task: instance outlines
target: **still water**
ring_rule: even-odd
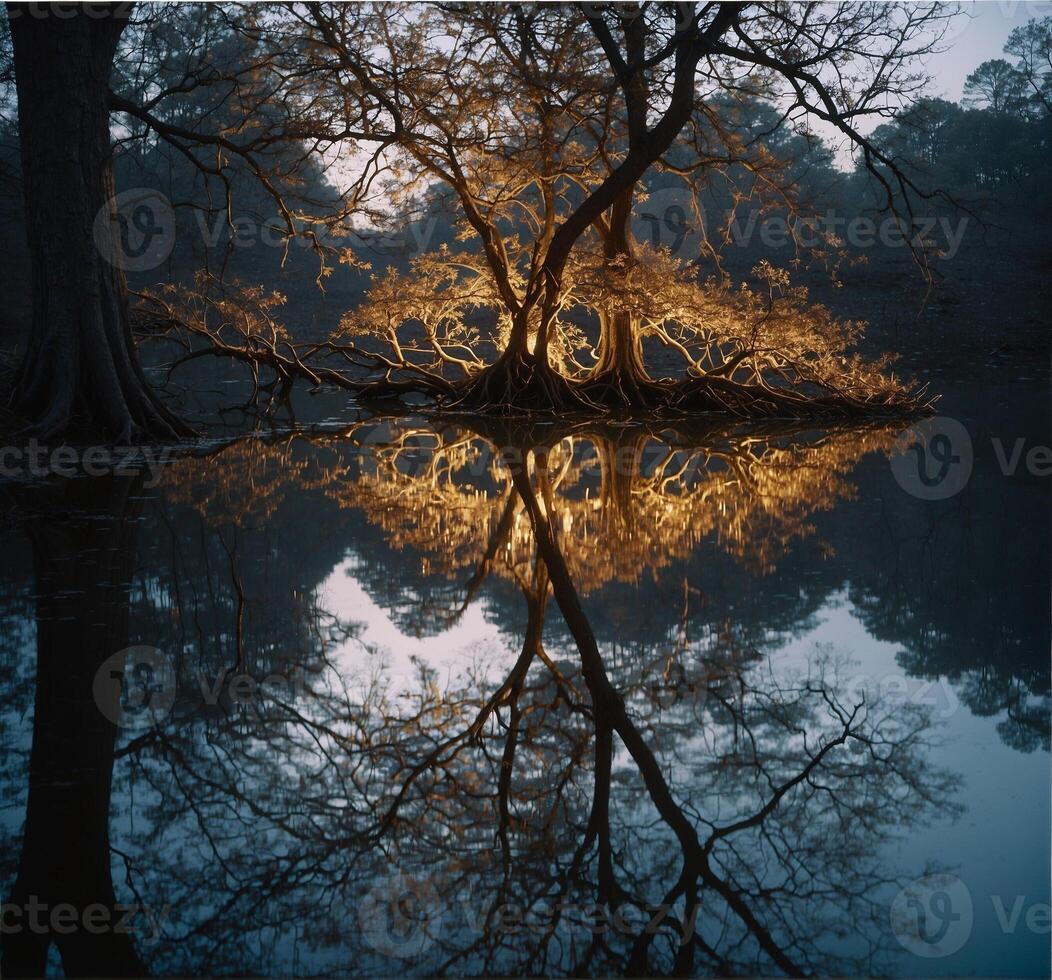
[[[411,416],[363,419],[324,433],[278,433],[237,441],[168,463],[157,482],[145,473],[6,486],[0,635],[2,834],[5,975],[46,965],[51,973],[302,976],[589,974],[1049,975],[1049,483],[1026,467],[1025,451],[1048,440],[1044,386],[1022,383],[944,405],[967,431],[971,474],[955,494],[936,499],[895,459],[897,429],[477,428]],[[1007,476],[1004,463],[1022,438],[1024,460]],[[33,901],[42,927],[27,926]]]

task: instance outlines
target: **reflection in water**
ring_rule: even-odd
[[[35,572],[37,641],[36,684],[25,830],[10,902],[25,910],[38,903],[50,910],[65,903],[77,910],[92,908],[99,921],[115,922],[121,918],[111,876],[109,815],[116,729],[97,708],[92,692],[96,673],[113,651],[128,644],[128,590],[134,566],[138,512],[142,509],[137,477],[115,477],[49,488],[48,499],[35,501],[28,524]],[[55,942],[67,975],[138,976],[146,972],[130,935],[112,930],[64,929],[51,933],[25,928],[4,936],[2,969],[5,976],[42,976],[50,941]]]
[[[520,459],[536,481],[541,509],[558,516],[560,545],[579,588],[588,593],[612,580],[636,582],[644,568],[656,572],[706,539],[765,573],[791,540],[810,531],[808,516],[853,494],[845,475],[865,452],[890,448],[894,434],[886,430],[827,433],[811,438],[778,439],[776,433],[710,434],[704,442],[671,430],[653,434],[623,427],[570,436],[531,452],[523,448],[537,442],[512,439],[507,431],[493,442],[467,432],[442,433],[398,426],[387,439],[382,426],[369,426],[366,435],[371,464],[350,492],[349,500],[369,513],[397,544],[409,544],[435,560],[434,570],[449,575],[474,562],[479,557],[513,579],[533,561],[535,547],[527,510],[516,489],[509,460]]]
[[[855,503],[854,471],[894,441],[889,431],[643,432],[631,427],[554,433],[445,429],[376,419],[328,440],[243,441],[212,457],[176,463],[141,522],[133,483],[71,482],[55,504],[36,498],[26,516],[34,547],[37,676],[27,817],[19,867],[2,869],[13,901],[42,893],[54,901],[114,903],[114,889],[164,919],[164,930],[96,940],[34,935],[4,944],[4,975],[37,972],[51,939],[72,972],[208,974],[825,973],[866,973],[893,968],[898,947],[886,910],[900,883],[926,870],[889,860],[888,839],[958,810],[955,775],[932,759],[938,740],[931,705],[860,685],[848,651],[820,648],[788,667],[769,656],[772,637],[803,633],[826,597],[848,585],[855,606],[890,629],[889,592],[866,591],[882,570],[848,573],[824,533]],[[96,668],[113,652],[136,642],[159,647],[174,661],[175,702],[160,724],[117,729],[98,712],[91,692]],[[1047,696],[1046,674],[1008,670],[1009,688]],[[808,541],[819,580],[793,566]],[[56,879],[75,851],[85,855],[74,878]],[[369,603],[348,604],[348,571]],[[4,663],[26,655],[12,632]]]

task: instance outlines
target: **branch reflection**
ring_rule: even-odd
[[[307,684],[221,719],[187,718],[129,742],[120,752],[140,795],[148,794],[130,878],[180,910],[180,931],[159,953],[165,971],[220,971],[245,962],[244,923],[252,922],[262,968],[293,955],[317,972],[390,972],[392,963],[416,973],[807,973],[877,970],[890,941],[885,903],[896,876],[880,845],[892,835],[952,809],[954,778],[926,761],[936,730],[923,706],[847,697],[849,664],[841,653],[822,651],[794,670],[779,668],[750,643],[736,622],[693,636],[685,618],[671,625],[671,646],[616,654],[598,641],[587,613],[587,595],[611,580],[631,581],[704,543],[761,572],[772,569],[792,539],[812,533],[809,517],[852,493],[847,474],[861,455],[891,442],[884,432],[730,434],[706,440],[611,430],[537,440],[371,422],[343,435],[362,450],[350,459],[335,446],[319,447],[293,478],[343,509],[359,510],[448,587],[425,615],[432,630],[446,628],[463,614],[489,577],[512,584],[526,613],[518,647],[447,674],[420,660],[412,677],[392,678],[358,629],[315,605],[305,632],[317,641]],[[186,463],[169,488],[169,501],[194,502],[220,530],[223,501],[239,528],[261,526],[274,514],[282,484],[261,479],[267,450],[254,445],[221,461]],[[199,496],[204,467],[211,467],[208,496]]]

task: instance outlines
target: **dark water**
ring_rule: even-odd
[[[557,429],[479,431],[412,418],[365,421],[336,433],[248,439],[166,467],[157,485],[149,473],[5,486],[1,671],[3,969],[119,975],[764,974],[1047,976],[1049,969],[1049,481],[1026,468],[1026,452],[1050,441],[1045,386],[1026,382],[944,402],[969,435],[895,456],[896,430]],[[1025,440],[1013,476],[1000,461]],[[958,493],[936,497],[971,462]]]

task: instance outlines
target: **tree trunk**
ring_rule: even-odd
[[[550,310],[541,310],[541,324],[530,350],[529,310],[517,312],[509,342],[496,361],[471,379],[463,392],[447,404],[455,410],[501,414],[560,413],[594,410],[595,406],[579,395],[574,384],[550,365],[547,354],[547,325],[553,317]]]
[[[599,402],[622,407],[647,407],[660,391],[648,374],[644,363],[639,319],[630,312],[612,305],[600,311],[599,356],[587,383],[588,395]],[[620,260],[626,272],[633,260],[634,254],[630,223],[635,187],[629,187],[618,196],[610,211],[609,225],[604,238],[604,259],[608,265]]]
[[[608,374],[619,374],[634,379],[638,384],[650,381],[643,360],[639,320],[630,313],[623,310],[612,309],[600,311],[600,336],[599,359],[593,370],[593,378]]]
[[[115,208],[108,104],[110,75],[117,42],[125,23],[128,6],[63,9],[46,16],[13,6],[9,7],[18,100],[18,114],[28,238],[32,273],[32,327],[15,387],[13,406],[41,437],[58,436],[72,429],[86,437],[125,442],[144,437],[171,438],[191,432],[156,399],[139,364],[130,329],[127,287],[123,271],[111,261],[120,254]],[[110,219],[95,222],[100,212]]]
[[[540,306],[540,321],[532,354],[521,349],[525,342],[525,318],[513,331],[509,346],[495,364],[479,373],[463,395],[450,403],[456,409],[513,411],[517,409],[549,411],[595,410],[598,406],[592,399],[592,386],[572,384],[548,364],[548,344],[562,300],[562,276],[571,251],[582,234],[609,210],[627,234],[634,187],[652,164],[669,148],[688,120],[695,104],[695,74],[697,63],[712,42],[722,36],[737,19],[739,7],[723,3],[702,39],[694,39],[690,32],[678,32],[674,42],[674,81],[664,112],[652,128],[646,129],[646,106],[639,101],[645,94],[634,81],[625,92],[634,131],[627,155],[554,231],[546,249],[542,270],[544,284],[536,301]],[[660,389],[656,383],[643,380],[629,398],[628,405],[640,405]],[[620,405],[626,404],[619,385],[600,384],[594,387],[602,398],[609,396]]]
[[[44,976],[49,945],[57,944],[66,976],[145,976],[147,971],[136,950],[133,935],[117,927],[125,915],[118,907],[112,876],[109,828],[112,780],[117,726],[101,712],[94,696],[95,673],[112,654],[128,646],[128,595],[135,566],[138,519],[142,506],[140,477],[108,477],[84,481],[64,481],[44,507],[38,489],[24,506],[40,510],[30,530],[34,546],[37,628],[37,674],[27,809],[17,878],[7,901],[21,910],[20,930],[4,936],[1,970],[4,977]],[[58,925],[51,913],[65,903],[77,910],[75,925]],[[103,927],[86,919],[88,909],[104,910]]]

